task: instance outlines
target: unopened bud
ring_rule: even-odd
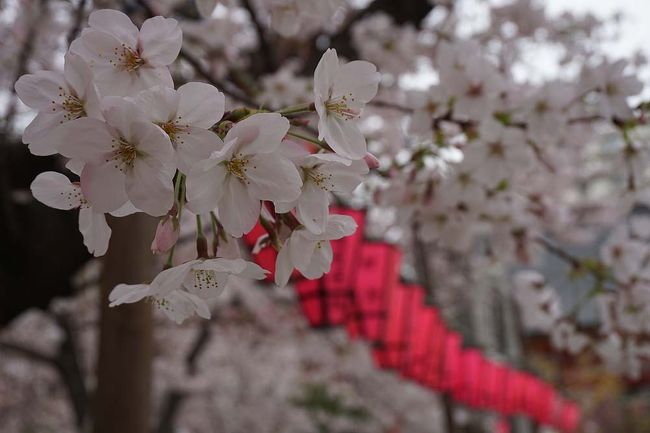
[[[378,159],[372,154],[368,152],[367,152],[363,159],[366,163],[367,164],[369,169],[377,169],[380,165],[380,163]]]
[[[174,217],[168,216],[159,221],[153,242],[152,241],[151,249],[153,253],[159,255],[167,252],[175,245],[179,238],[180,226],[178,222]]]

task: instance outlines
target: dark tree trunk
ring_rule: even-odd
[[[153,259],[149,247],[154,230],[153,219],[140,214],[124,218],[110,220],[113,233],[109,250],[104,262],[101,296],[100,344],[97,368],[97,378],[98,382],[94,404],[94,433],[150,433],[151,381],[153,348],[151,311],[148,303],[142,302],[112,308],[108,307],[108,295],[117,283],[139,283],[151,280],[153,272]]]

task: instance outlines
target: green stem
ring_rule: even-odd
[[[291,130],[286,134],[306,141],[307,141],[317,145],[318,146],[322,149],[329,150],[329,147],[323,142],[315,138],[304,135]]]
[[[299,114],[313,112],[315,111],[315,107],[313,103],[306,104],[301,104],[287,107],[277,112],[282,115]]]

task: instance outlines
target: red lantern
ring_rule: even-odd
[[[373,351],[373,355],[378,365],[382,368],[398,368],[402,366],[407,348],[408,328],[411,311],[413,304],[412,299],[418,290],[417,286],[399,284],[395,289],[390,291],[388,301],[387,314],[380,340],[376,342]]]
[[[333,258],[330,271],[320,279],[312,281],[306,280],[298,281],[296,285],[299,300],[304,313],[312,327],[326,327],[344,324],[350,314],[352,300],[353,272],[359,259],[359,253],[363,236],[364,212],[347,209],[340,209],[334,208],[331,213],[351,216],[357,222],[358,228],[353,235],[331,242],[333,253]]]
[[[581,414],[579,406],[575,402],[567,401],[561,406],[560,412],[560,419],[559,426],[562,431],[566,433],[572,433],[576,431],[580,423]]]
[[[409,335],[402,373],[407,377],[411,378],[423,384],[427,384],[428,375],[430,367],[430,348],[434,330],[438,327],[440,321],[437,310],[430,306],[424,305],[424,289],[418,288],[414,297],[411,312],[411,318],[408,329],[408,335]]]
[[[490,376],[490,381],[488,387],[488,397],[486,405],[489,408],[500,413],[507,413],[506,404],[508,372],[510,370],[506,366],[494,363],[493,372]]]
[[[467,349],[461,352],[460,360],[462,367],[462,375],[459,386],[452,389],[452,394],[454,398],[468,405],[476,408],[480,407],[481,403],[480,393],[482,377],[482,369],[484,360],[481,352],[477,349]]]
[[[448,331],[439,313],[438,315],[438,319],[434,324],[429,340],[429,350],[426,359],[428,366],[425,380],[425,384],[434,390],[438,390],[442,389],[442,384],[444,372],[444,356],[446,337]]]
[[[521,411],[523,407],[523,402],[526,383],[526,378],[524,374],[512,369],[507,369],[507,376],[503,406],[503,413],[506,415],[511,415]]]
[[[441,384],[441,389],[452,393],[459,388],[462,382],[462,374],[463,374],[461,361],[462,345],[462,336],[456,332],[448,332],[445,337],[443,371],[443,378]]]
[[[390,291],[398,284],[399,268],[401,256],[399,249],[389,244],[383,243],[364,243],[360,250],[360,261],[356,270],[355,283],[353,287],[353,303],[350,316],[347,323],[349,334],[353,337],[358,335],[371,341],[375,341],[380,339],[386,314],[387,300],[390,295]]]
[[[501,389],[502,384],[499,384],[499,365],[490,360],[485,359],[483,363],[481,386],[480,393],[480,406],[488,409],[495,410],[497,406],[499,397],[503,390]]]

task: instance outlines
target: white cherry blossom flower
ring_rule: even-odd
[[[96,211],[85,198],[79,183],[73,183],[64,174],[53,172],[45,172],[38,175],[32,183],[31,188],[33,194],[36,199],[46,205],[53,208],[63,210],[79,209],[79,228],[88,251],[96,257],[104,255],[108,248],[111,230],[106,221],[104,213]],[[118,212],[119,215],[123,216],[131,212]]]
[[[430,135],[432,130],[432,123],[434,118],[443,115],[448,109],[448,105],[449,97],[443,86],[432,86],[426,91],[416,91],[409,93],[408,97],[409,107],[413,108],[414,112],[411,118],[410,129],[414,134],[426,135]]]
[[[554,348],[558,350],[567,350],[570,354],[575,355],[579,354],[587,345],[589,342],[588,336],[578,331],[573,323],[565,320],[563,320],[556,323],[551,332],[551,342]]]
[[[605,61],[594,68],[588,68],[583,71],[583,85],[593,87],[600,91],[598,106],[600,114],[605,117],[617,117],[622,119],[626,119],[632,116],[632,110],[627,102],[627,98],[638,94],[643,88],[643,83],[634,75],[624,73],[629,63],[625,60],[619,60],[612,63]]]
[[[57,152],[48,136],[53,129],[66,122],[85,116],[102,119],[100,101],[93,79],[91,70],[82,58],[68,52],[65,56],[65,61],[63,74],[55,72],[45,71],[24,75],[19,78],[15,85],[16,95],[28,106],[39,113],[26,128],[23,134],[23,142],[29,145],[29,150],[35,155],[51,155]]]
[[[192,82],[182,86],[177,90],[160,86],[141,92],[134,101],[142,110],[150,121],[158,125],[167,133],[175,150],[177,168],[187,175],[194,163],[207,158],[214,152],[223,149],[223,141],[213,132],[208,129],[219,121],[223,115],[225,106],[225,96],[214,87],[206,83]]]
[[[333,253],[330,241],[340,239],[354,233],[358,226],[352,217],[340,215],[330,215],[326,223],[325,229],[322,234],[317,235],[304,228],[299,228],[294,231],[284,245],[277,256],[276,264],[275,283],[283,288],[287,283],[295,266],[306,278],[313,279],[319,278],[330,270],[333,257]]]
[[[173,86],[172,77],[167,67],[174,61],[179,54],[182,42],[182,32],[176,20],[159,16],[147,19],[139,30],[124,13],[114,10],[103,9],[92,12],[89,18],[89,28],[84,30],[80,38],[72,44],[71,50],[85,58],[89,63],[95,74],[97,84],[103,96],[111,95],[122,96],[132,95],[156,85]]]
[[[261,200],[276,202],[291,202],[299,196],[302,182],[295,165],[278,151],[282,141],[289,128],[289,121],[277,113],[257,113],[241,121],[231,128],[224,138],[225,145],[222,151],[215,152],[207,159],[196,164],[187,176],[187,195],[189,208],[196,213],[206,213],[216,209],[225,230],[233,236],[239,237],[253,228],[260,213]]]
[[[134,303],[146,298],[151,298],[152,302],[169,318],[179,324],[189,317],[195,314],[207,319],[211,317],[208,302],[218,297],[227,286],[232,276],[261,280],[265,278],[266,271],[255,264],[241,259],[231,259],[217,258],[215,259],[199,259],[190,261],[163,271],[155,277],[150,285],[142,284],[134,285],[120,284],[114,288],[109,297],[111,307],[127,303]]]
[[[173,203],[173,185],[172,180],[175,172],[173,149],[169,139],[162,129],[147,121],[140,110],[131,102],[122,98],[111,98],[108,108],[104,112],[105,122],[90,118],[81,118],[63,125],[56,130],[57,134],[52,138],[62,155],[85,162],[81,176],[81,187],[86,198],[98,212],[110,212],[116,210],[130,200],[135,207],[153,216],[162,216],[169,211]]]
[[[296,207],[298,219],[307,229],[315,234],[322,234],[327,221],[329,200],[327,195],[331,192],[349,194],[362,182],[364,176],[368,171],[368,167],[364,160],[358,160],[352,161],[334,154],[313,154],[303,157],[300,161],[296,161],[302,174],[303,186],[300,197],[293,202],[276,204],[276,211],[282,213],[287,212]]]
[[[314,85],[315,105],[319,118],[318,130],[320,140],[325,139],[335,152],[350,159],[362,159],[366,153],[366,140],[356,124],[363,108],[376,95],[381,77],[373,64],[365,61],[354,61],[340,66],[335,49],[327,49],[316,68],[314,76]]]

